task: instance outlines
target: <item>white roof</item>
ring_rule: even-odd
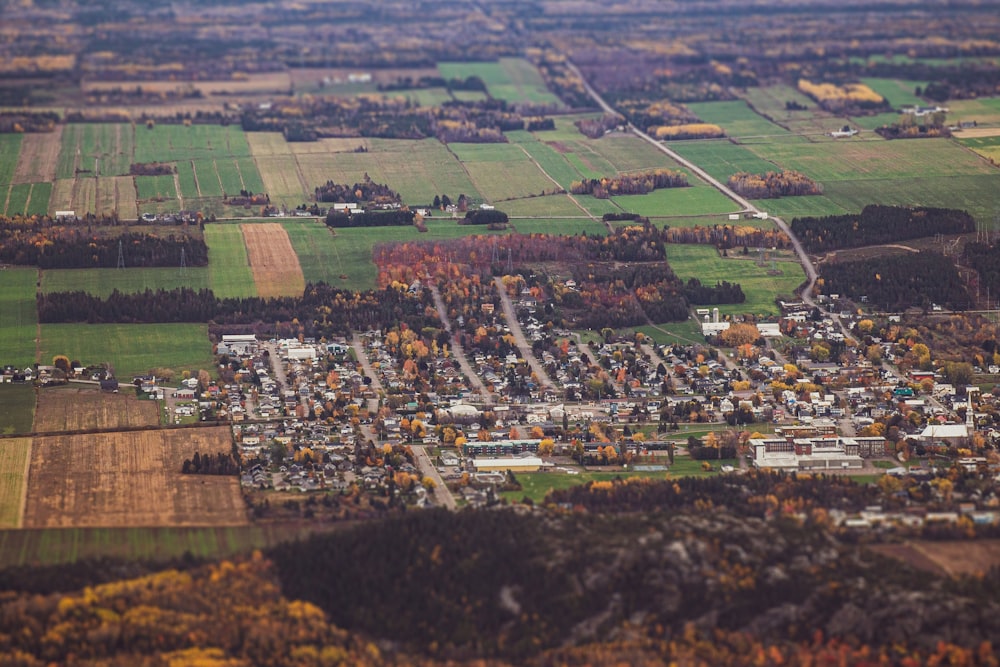
[[[515,468],[530,467],[535,468],[543,466],[544,463],[542,459],[536,456],[528,456],[526,457],[478,458],[474,459],[474,463],[477,468],[492,467],[490,468],[502,467]]]
[[[925,439],[952,438],[961,438],[968,437],[968,430],[966,424],[930,424],[921,432],[920,437]]]

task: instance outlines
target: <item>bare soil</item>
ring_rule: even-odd
[[[285,230],[279,223],[255,223],[241,225],[251,268],[259,296],[266,298],[282,296],[299,296],[304,292],[305,280],[297,255]]]
[[[32,430],[39,433],[51,433],[67,431],[93,429],[112,429],[125,427],[154,426],[159,425],[159,406],[156,401],[140,400],[135,397],[131,385],[123,385],[122,393],[117,394],[102,392],[95,387],[77,388],[72,386],[41,390],[38,395],[38,401]]]

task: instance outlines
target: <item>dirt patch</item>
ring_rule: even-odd
[[[282,296],[301,296],[305,287],[305,281],[297,255],[285,230],[279,223],[260,223],[258,224],[245,224],[241,226],[251,268],[259,296],[266,298]]]
[[[982,539],[978,540],[934,541],[918,540],[908,541],[901,544],[886,544],[874,545],[870,548],[877,553],[903,561],[919,569],[937,574],[956,575],[972,575],[984,573],[992,567],[1000,565],[1000,539]]]
[[[183,475],[180,471],[184,460],[193,456],[196,451],[204,455],[230,451],[230,433],[227,427],[100,434],[76,436],[47,436],[34,439],[23,527],[46,528],[56,527],[193,526],[243,525],[249,523],[236,476]]]
[[[130,393],[115,394],[102,392],[95,388],[64,387],[39,391],[33,430],[40,433],[93,429],[111,429],[125,427],[154,426],[159,424],[159,406],[156,401],[140,400]],[[124,391],[131,391],[131,387],[125,384]]]
[[[20,152],[13,179],[13,184],[28,183],[51,182],[55,181],[56,171],[60,150],[63,125],[57,125],[55,131],[47,133],[28,133],[24,135]]]

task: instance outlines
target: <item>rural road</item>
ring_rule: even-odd
[[[446,331],[451,338],[452,350],[452,355],[458,362],[463,372],[480,395],[484,403],[493,404],[493,397],[469,362],[459,341],[452,331],[446,305],[436,285],[429,286],[440,319]]]
[[[494,280],[511,333],[523,357],[529,365],[541,384],[547,387],[555,386],[540,362],[534,355],[531,347],[528,343],[515,313],[512,302],[500,277],[494,277]]]
[[[436,505],[451,510],[457,510],[457,504],[455,499],[445,485],[444,481],[438,472],[424,446],[416,445],[412,445],[411,448],[414,453],[416,466],[423,476],[429,477],[435,484],[433,495]]]
[[[738,194],[694,163],[675,152],[663,143],[658,141],[628,122],[629,131],[657,148],[739,205],[746,211],[761,213],[762,211],[751,202]],[[779,217],[769,216],[769,220],[773,221],[789,238],[796,254],[806,273],[807,281],[800,291],[801,299],[811,307],[816,307],[811,294],[818,277],[815,267],[798,238],[792,234],[790,227]],[[608,104],[583,76],[579,69],[572,63],[567,61],[568,68],[580,79],[591,98],[607,113],[623,115]],[[843,331],[839,318],[835,319]]]

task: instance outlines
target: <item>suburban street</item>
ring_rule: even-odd
[[[435,505],[446,508],[450,510],[457,510],[457,504],[454,498],[445,485],[444,481],[438,472],[424,446],[418,445],[412,445],[411,447],[415,457],[417,467],[423,476],[429,477],[435,484],[435,488],[433,494]]]
[[[535,356],[529,344],[517,319],[512,302],[500,277],[495,277],[494,280],[501,299],[501,303],[512,335],[522,355],[538,378],[539,382],[548,387],[555,386],[540,362]]]
[[[463,373],[469,380],[481,397],[484,403],[493,404],[493,397],[469,362],[459,341],[452,333],[450,321],[448,317],[446,305],[436,285],[430,285],[429,287],[440,319],[446,331],[451,337],[451,349],[452,357],[458,361]]]

